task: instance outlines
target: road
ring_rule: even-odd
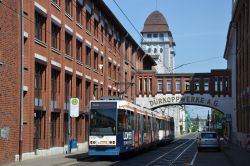
[[[223,152],[211,151],[203,151],[198,153],[197,148],[196,142],[196,138],[197,134],[196,133],[192,133],[184,136],[175,140],[175,141],[170,144],[163,146],[158,146],[148,150],[144,150],[144,151],[136,154],[130,155],[122,156],[118,158],[112,157],[97,157],[95,158],[89,157],[78,160],[74,163],[65,164],[64,166],[104,166],[142,166],[183,166],[187,165],[202,166],[212,166],[210,165],[217,166],[231,166],[230,162],[226,157]]]

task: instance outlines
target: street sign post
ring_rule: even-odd
[[[70,117],[78,117],[79,115],[79,99],[77,98],[71,98],[70,101]]]
[[[70,128],[71,128],[70,125],[71,124],[70,121],[70,117],[79,117],[79,99],[77,98],[70,98],[70,106],[68,116],[68,153],[71,153],[71,142],[70,131],[71,133]]]

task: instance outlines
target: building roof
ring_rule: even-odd
[[[153,32],[169,32],[169,28],[166,20],[162,13],[160,13],[160,12],[156,10],[157,11],[153,11],[147,18],[144,24],[144,26],[142,32],[142,33]]]

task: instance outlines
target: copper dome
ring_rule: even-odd
[[[169,32],[169,28],[165,18],[160,12],[156,10],[157,11],[152,12],[147,18],[144,24],[144,26],[142,32],[142,33],[153,32]]]

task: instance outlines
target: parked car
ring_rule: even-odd
[[[219,151],[221,150],[219,137],[218,136],[216,132],[207,131],[199,133],[198,137],[197,138],[197,145],[198,151],[201,151],[203,149],[215,149]]]

